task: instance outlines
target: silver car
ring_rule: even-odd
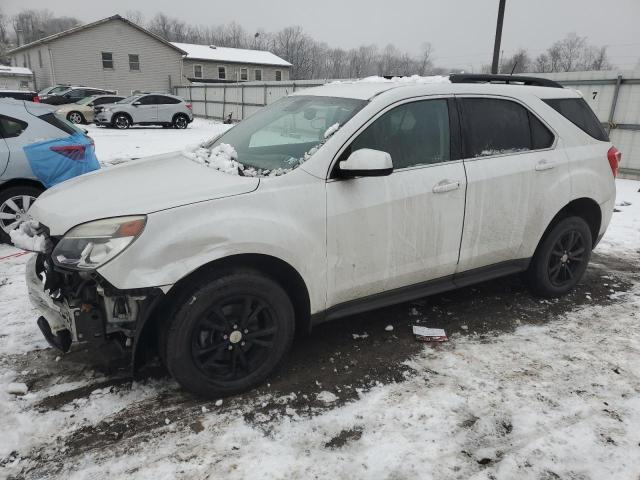
[[[111,126],[121,129],[126,129],[133,125],[161,125],[167,127],[173,126],[174,128],[185,129],[193,120],[192,104],[186,103],[182,98],[173,95],[153,93],[149,94],[139,94],[133,95],[113,104],[108,104],[96,107],[94,117],[96,125]]]
[[[37,164],[59,168],[53,173],[59,178],[70,178],[75,175],[72,170],[88,156],[94,157],[92,142],[82,131],[55,113],[50,105],[10,99],[0,99],[0,243],[10,243],[9,232],[14,229],[29,216],[29,209],[38,196],[49,186],[47,178],[34,172],[33,165]],[[55,162],[56,157],[71,159],[72,168],[64,170],[61,162]]]

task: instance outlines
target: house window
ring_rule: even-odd
[[[254,70],[254,79],[257,81],[261,81],[262,79],[262,70],[258,69]]]
[[[112,52],[102,52],[102,63],[103,69],[114,69],[113,54]]]
[[[218,69],[218,78],[221,79],[226,79],[226,67],[222,66],[219,66]]]
[[[246,68],[241,68],[240,79],[245,81],[248,80],[248,69]]]
[[[194,78],[203,78],[203,76],[202,65],[194,65],[193,68],[193,74]]]
[[[27,61],[26,54],[23,54],[23,67],[26,68],[27,68]]]
[[[27,54],[28,66],[28,68],[31,69],[32,67],[31,60],[31,56],[29,51]]]
[[[39,67],[42,68],[43,68],[42,51],[40,50],[38,50],[38,55]]]
[[[135,54],[130,54],[128,55],[129,61],[129,66],[130,70],[140,70],[140,66],[139,55]]]
[[[282,71],[276,70],[275,73],[275,80],[278,81],[282,81]]]

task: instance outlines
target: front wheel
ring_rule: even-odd
[[[593,244],[591,230],[583,218],[573,216],[565,218],[558,222],[544,238],[538,248],[527,273],[528,284],[533,292],[543,297],[554,297],[564,295],[574,288],[581,279],[585,272],[590,258]]]
[[[42,192],[42,190],[32,186],[14,186],[0,192],[0,243],[11,243],[9,232],[17,228],[24,221],[30,219],[29,210],[37,198]]]
[[[164,335],[166,344],[164,352],[167,368],[176,381],[188,391],[204,397],[212,398],[240,393],[261,383],[276,370],[292,343],[295,322],[293,306],[287,294],[279,284],[257,272],[250,270],[236,270],[194,288],[178,305]]]
[[[116,128],[121,129],[127,129],[131,126],[131,122],[128,116],[123,114],[118,114],[113,120],[113,124]]]

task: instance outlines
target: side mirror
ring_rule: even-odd
[[[133,106],[138,106],[142,104],[138,101],[132,103]]]
[[[95,106],[94,105],[94,104],[95,103],[91,102],[86,106],[91,107]]]
[[[393,171],[393,166],[392,159],[389,153],[377,150],[369,149],[364,148],[351,153],[349,157],[345,160],[340,162],[338,172],[340,177],[345,178],[361,177],[384,176],[390,175]]]

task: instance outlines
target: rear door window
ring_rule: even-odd
[[[157,103],[162,104],[175,104],[180,103],[180,100],[172,97],[163,96],[157,95],[159,96],[156,96],[158,100]]]
[[[4,116],[0,116],[0,136],[6,138],[12,138],[20,136],[25,129],[26,129],[28,125],[26,122],[10,117]]]
[[[543,101],[582,130],[593,138],[602,141],[609,141],[608,135],[599,120],[583,98],[565,98],[561,99],[544,99]]]

